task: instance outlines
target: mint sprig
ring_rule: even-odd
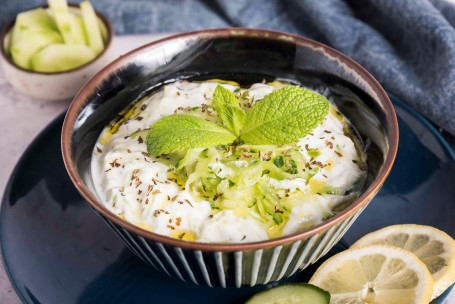
[[[242,130],[241,139],[249,143],[257,145],[264,144],[282,145],[298,141],[305,136],[318,125],[327,114],[329,105],[327,99],[321,95],[306,89],[293,86],[288,86],[278,90],[275,90],[253,106],[246,114],[246,121]]]
[[[184,114],[176,114],[164,117],[153,125],[147,135],[146,143],[148,152],[153,155],[167,154],[176,151],[210,147],[229,144],[239,139],[245,142],[257,145],[266,144],[282,145],[298,141],[316,127],[328,113],[329,104],[326,98],[310,90],[294,86],[288,86],[275,90],[256,103],[246,113],[240,106],[237,98],[230,90],[218,85],[213,94],[215,108],[224,125],[211,122],[195,116]]]
[[[215,90],[213,94],[213,102],[218,115],[229,130],[231,130],[236,136],[240,136],[240,131],[245,121],[246,114],[244,110],[240,108],[238,99],[236,97],[231,91],[219,85],[218,85]]]
[[[159,155],[181,150],[187,150],[197,148],[203,148],[232,143],[237,138],[233,133],[224,126],[191,115],[181,114],[175,114],[164,117],[152,126],[150,130],[147,134],[146,143],[148,152],[153,155]]]

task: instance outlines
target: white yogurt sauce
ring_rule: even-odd
[[[129,137],[133,132],[148,128],[163,117],[174,113],[179,108],[198,107],[209,102],[218,83],[212,82],[197,83],[185,82],[177,82],[166,86],[141,103],[142,110],[138,116],[123,123],[107,144],[102,145],[103,140],[97,142],[93,155],[91,165],[92,178],[99,198],[109,210],[135,225],[159,234],[190,240],[204,242],[239,243],[265,240],[269,238],[265,226],[251,215],[237,216],[233,210],[223,210],[214,214],[208,201],[195,197],[187,191],[182,189],[173,181],[167,180],[167,174],[170,167],[157,161],[156,157],[148,155],[144,137]],[[347,198],[343,195],[364,173],[354,161],[359,159],[354,143],[343,131],[343,123],[329,111],[323,122],[299,142],[300,151],[307,162],[319,162],[325,165],[312,177],[313,183],[323,182],[338,188],[340,195],[310,195],[293,208],[287,223],[282,230],[284,235],[298,232],[317,224],[331,215],[332,208]],[[306,191],[313,185],[302,178],[290,180],[277,180],[271,178],[267,181],[272,187]],[[276,87],[265,84],[255,84],[248,89],[250,95],[257,100],[272,92]],[[308,149],[316,149],[321,153],[313,158],[308,155]],[[232,91],[237,87],[229,84],[221,84]],[[238,160],[238,166],[249,165],[244,161]]]

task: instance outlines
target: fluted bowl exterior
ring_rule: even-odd
[[[127,245],[130,250],[147,264],[172,277],[199,285],[206,285],[212,287],[232,287],[253,286],[257,284],[266,284],[292,275],[298,271],[304,269],[326,254],[341,238],[367,205],[363,207],[343,221],[319,233],[306,238],[276,246],[265,247],[260,249],[229,251],[210,251],[190,249],[155,241],[133,233],[111,221],[103,217],[107,223]]]

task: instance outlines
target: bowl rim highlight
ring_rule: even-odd
[[[394,108],[386,93],[374,77],[359,64],[347,56],[334,49],[313,40],[290,34],[267,30],[240,28],[225,28],[221,29],[202,30],[174,35],[152,42],[129,52],[110,63],[100,71],[82,87],[72,102],[65,117],[62,130],[61,141],[63,158],[65,166],[73,183],[81,194],[96,211],[109,220],[123,228],[139,236],[158,242],[190,250],[215,251],[228,252],[253,250],[274,247],[294,242],[311,237],[339,223],[357,211],[370,201],[379,190],[391,170],[398,148],[398,123]],[[182,38],[206,39],[232,37],[238,36],[276,40],[287,40],[299,45],[315,49],[321,49],[329,56],[334,58],[355,71],[372,87],[377,95],[386,114],[385,124],[391,127],[388,134],[389,150],[385,156],[383,165],[376,178],[364,193],[346,208],[342,211],[321,223],[301,232],[259,242],[245,243],[207,243],[186,241],[155,233],[141,228],[121,218],[106,208],[84,184],[77,171],[72,158],[71,143],[71,135],[78,116],[85,105],[88,97],[93,93],[99,83],[115,70],[131,59],[153,47],[171,41]]]
[[[0,56],[2,56],[6,64],[8,64],[14,68],[27,73],[38,75],[60,75],[69,73],[80,70],[90,65],[99,59],[106,54],[107,50],[111,48],[114,34],[114,31],[111,23],[105,15],[95,9],[95,12],[98,18],[103,22],[107,29],[108,35],[106,44],[102,52],[90,61],[80,66],[68,70],[57,72],[43,72],[35,71],[23,68],[15,64],[12,60],[7,54],[5,47],[5,40],[7,36],[11,31],[16,21],[17,15],[9,21],[0,33]],[[24,12],[39,8],[42,8],[46,9],[50,6],[46,4],[32,7],[22,12]],[[80,10],[80,5],[75,3],[68,3],[68,8]]]

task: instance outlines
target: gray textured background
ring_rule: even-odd
[[[436,123],[455,135],[455,88],[452,84],[455,80],[455,5],[445,0],[356,0],[267,0],[232,0],[228,1],[216,0],[150,0],[92,0],[94,7],[106,14],[113,24],[116,34],[173,32],[189,31],[199,29],[238,26],[272,29],[301,35],[312,38],[327,44],[349,55],[369,70],[381,83],[385,89],[399,97]],[[2,26],[17,13],[44,2],[39,0],[23,1],[3,0],[0,15],[0,26]]]
[[[370,71],[389,92],[393,93],[449,132],[455,134],[455,36],[455,5],[446,0],[317,0],[232,0],[228,1],[212,0],[92,0],[93,5],[111,20],[117,34],[176,32],[188,31],[201,29],[238,26],[270,29],[292,33],[312,38],[336,48],[356,60]],[[0,13],[0,26],[2,26],[17,13],[45,2],[44,0],[17,1],[13,0],[2,0],[2,7]]]

